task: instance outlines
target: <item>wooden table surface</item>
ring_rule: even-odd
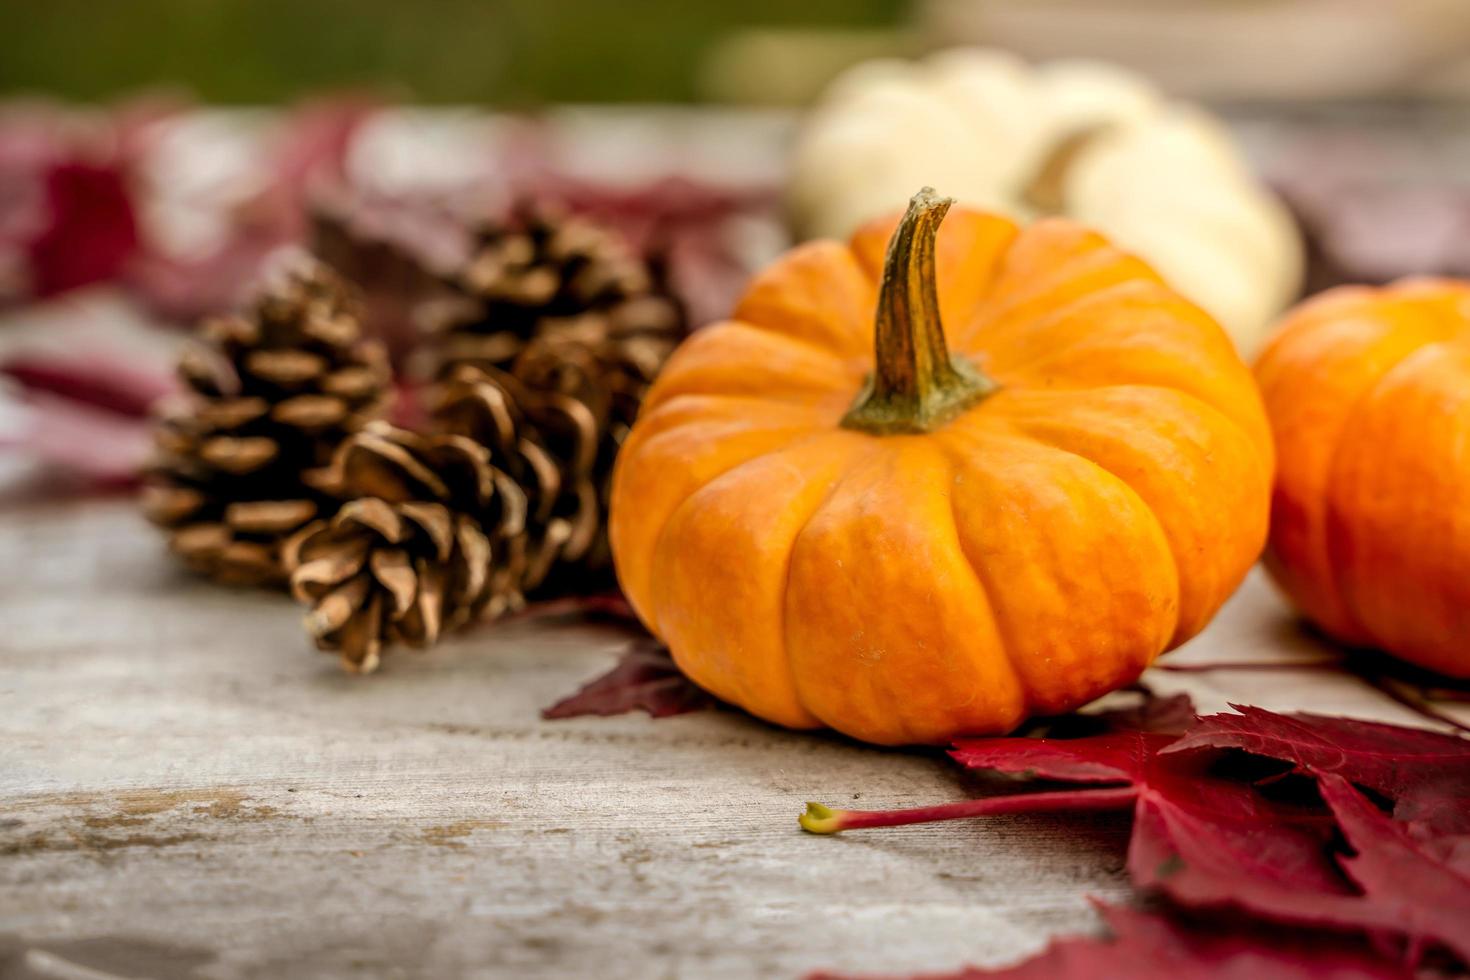
[[[642,715],[543,722],[538,711],[606,668],[626,636],[607,626],[543,621],[484,627],[422,655],[401,654],[371,679],[343,676],[331,658],[309,652],[295,607],[282,597],[220,590],[181,575],[127,500],[9,506],[0,521],[0,979],[120,977],[796,977],[815,967],[890,973],[1006,963],[1038,950],[1052,934],[1097,929],[1087,896],[1124,900],[1124,816],[1012,817],[819,838],[799,833],[795,820],[806,799],[882,808],[963,798],[966,782],[937,755],[875,750],[832,737],[782,732],[725,709],[654,721]],[[1221,710],[1228,699],[1414,723],[1414,717],[1355,679],[1317,673],[1228,671],[1185,675],[1152,671],[1147,679],[1162,692],[1189,686],[1202,710]],[[1315,656],[1317,643],[1297,629],[1258,572],[1204,635],[1172,661]]]

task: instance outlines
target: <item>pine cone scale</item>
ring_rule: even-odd
[[[233,531],[269,534],[282,534],[295,531],[316,516],[319,508],[314,501],[296,500],[241,502],[231,504],[225,509],[224,521]]]
[[[407,613],[418,597],[418,579],[406,549],[378,549],[372,553],[369,564],[374,578],[392,602],[391,614],[396,619]]]
[[[294,570],[291,579],[292,592],[299,601],[312,601],[320,599],[328,592],[359,573],[367,559],[369,550],[367,541],[348,535],[337,534],[338,529],[326,522],[317,522],[302,531],[296,547],[287,550],[288,559],[292,562]]]
[[[238,476],[257,470],[276,458],[280,449],[276,441],[267,437],[217,436],[206,440],[199,446],[198,455],[201,460],[210,466],[227,474]]]
[[[434,547],[434,558],[440,561],[448,560],[454,546],[453,522],[449,512],[443,505],[411,501],[398,505],[402,518],[415,524]]]
[[[303,394],[281,402],[271,410],[271,416],[275,421],[305,430],[318,430],[341,424],[348,416],[348,406],[339,398],[325,394]]]
[[[331,522],[335,528],[348,532],[352,530],[368,530],[389,543],[396,544],[405,541],[410,531],[398,510],[384,500],[376,497],[365,497],[352,500],[342,506]]]
[[[275,386],[291,388],[299,387],[324,375],[329,367],[324,357],[302,350],[263,350],[250,353],[244,363],[245,370],[251,377]]]
[[[321,641],[344,629],[355,615],[361,611],[369,596],[370,582],[360,575],[355,575],[339,583],[319,597],[307,620],[308,630],[316,640]]]

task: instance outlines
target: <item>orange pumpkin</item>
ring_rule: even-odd
[[[1275,489],[1267,567],[1290,598],[1324,630],[1349,644],[1380,647],[1417,664],[1457,677],[1470,677],[1470,282],[1419,280],[1380,289],[1353,287],[1336,290],[1301,305],[1288,316],[1256,367],[1281,462]]]
[[[963,733],[1006,733],[1029,715],[1067,711],[1133,680],[1157,655],[1197,633],[1236,587],[1264,543],[1272,463],[1268,426],[1248,371],[1215,321],[1170,290],[1148,266],[1075,223],[1048,219],[1023,231],[1006,218],[959,209],[938,229],[950,204],[925,189],[903,217],[869,224],[847,245],[823,240],[795,248],[756,278],[729,321],[699,331],[676,352],[650,393],[615,468],[610,533],[620,580],[636,611],[696,683],[765,719],[796,728],[827,726],[875,744],[935,743]]]

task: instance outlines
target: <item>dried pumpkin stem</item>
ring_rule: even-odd
[[[939,226],[953,201],[936,195],[932,188],[924,188],[914,196],[888,245],[877,308],[875,331],[875,371],[841,424],[845,427],[879,435],[924,432],[938,428],[995,390],[995,384],[966,359],[948,351],[940,317],[935,265],[935,241]]]
[[[1021,190],[1021,199],[1040,215],[1058,215],[1066,211],[1068,178],[1082,156],[1109,128],[1105,125],[1092,125],[1066,135],[1056,142],[1036,170],[1031,180]]]
[[[818,803],[808,803],[806,812],[797,818],[802,829],[815,834],[832,834],[847,830],[886,827],[1009,814],[1027,814],[1128,809],[1134,805],[1139,792],[1132,785],[1079,790],[1032,793],[969,800],[918,808],[882,811],[864,811],[833,809]]]

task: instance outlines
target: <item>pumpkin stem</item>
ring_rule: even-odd
[[[1057,215],[1063,213],[1067,206],[1066,185],[1068,176],[1084,152],[1092,146],[1107,129],[1103,124],[1082,128],[1063,137],[1051,148],[1032,178],[1021,190],[1021,199],[1039,215]]]
[[[939,312],[935,265],[935,241],[938,228],[953,202],[926,187],[914,196],[888,245],[878,300],[875,329],[875,370],[841,425],[876,435],[925,432],[938,428],[995,390],[995,383],[964,358],[948,352]]]

